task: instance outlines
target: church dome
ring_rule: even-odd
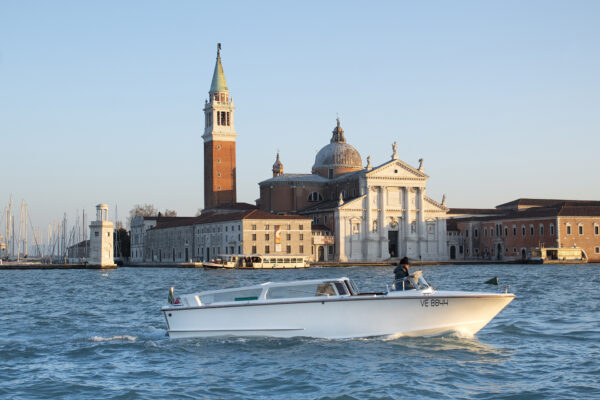
[[[317,154],[315,158],[315,162],[312,168],[312,172],[320,175],[324,177],[332,178],[353,171],[363,169],[361,157],[359,153],[354,147],[347,143],[343,135],[343,131],[338,118],[336,128],[334,128],[332,138],[329,144],[322,148]]]

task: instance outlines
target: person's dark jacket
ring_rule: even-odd
[[[406,265],[402,264],[397,266],[394,270],[395,278],[397,280],[401,280],[408,276],[409,276],[408,266]]]

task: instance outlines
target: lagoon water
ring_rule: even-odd
[[[0,398],[15,399],[399,399],[407,398],[464,399],[600,399],[600,265],[513,265],[420,266],[428,280],[439,289],[482,290],[495,291],[507,284],[518,297],[475,337],[394,338],[390,337],[346,340],[250,338],[223,338],[172,340],[165,336],[167,326],[159,309],[166,302],[169,286],[175,286],[178,293],[279,280],[347,276],[352,277],[363,291],[383,289],[392,277],[392,267],[313,268],[306,270],[259,271],[144,268],[121,268],[112,271],[64,270],[0,271]],[[494,276],[499,277],[501,287],[483,285],[484,281]]]

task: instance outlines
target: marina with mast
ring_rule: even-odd
[[[69,218],[66,212],[58,219],[49,223],[46,229],[34,226],[31,219],[30,210],[24,199],[17,206],[12,196],[11,196],[6,206],[0,209],[0,261],[2,267],[17,266],[34,266],[38,264],[67,265],[85,264],[86,260],[82,255],[86,254],[89,246],[86,210],[77,211],[74,217]],[[81,255],[75,254],[72,249],[83,248]]]

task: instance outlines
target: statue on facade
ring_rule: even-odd
[[[423,158],[421,158],[417,161],[419,161],[419,166],[418,170],[421,171],[423,170],[423,160],[424,162]]]
[[[372,170],[371,160],[370,156],[367,156],[367,164],[366,169],[370,170],[371,168]]]
[[[392,159],[398,159],[397,150],[397,143],[395,142],[393,142],[392,147],[393,150]]]

